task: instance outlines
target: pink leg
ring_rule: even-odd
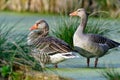
[[[87,58],[87,67],[89,67],[90,59],[91,58]]]
[[[95,60],[95,63],[94,67],[96,68],[97,67],[98,59],[97,57]]]
[[[56,67],[54,68],[58,68],[57,64],[53,65]]]

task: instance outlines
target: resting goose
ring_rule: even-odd
[[[98,59],[100,57],[105,56],[103,55],[107,54],[107,52],[108,50],[113,48],[116,47],[120,46],[120,43],[116,42],[112,40],[97,34],[88,34],[84,33],[85,28],[87,23],[88,17],[86,13],[85,9],[81,8],[82,9],[78,9],[78,10],[71,13],[70,12],[70,16],[79,16],[81,19],[81,23],[78,27],[74,34],[73,39],[73,43],[76,51],[77,50],[82,56],[87,58],[87,65],[89,68],[90,58],[95,57],[96,59],[95,58],[95,63],[94,67],[97,67]]]
[[[38,20],[30,29],[31,31],[28,36],[27,39],[27,43],[28,45],[33,47],[33,51],[32,54],[35,58],[38,62],[39,61],[43,69],[45,66],[45,64],[49,64],[50,63],[55,64],[56,69],[57,67],[57,63],[61,62],[67,59],[68,59],[77,57],[79,57],[74,54],[75,53],[69,45],[62,40],[59,39],[51,36],[48,36],[49,30],[49,26],[45,20]]]

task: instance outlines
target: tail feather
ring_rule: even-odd
[[[111,40],[106,43],[111,47],[109,48],[120,47],[120,43],[119,43],[115,41]]]

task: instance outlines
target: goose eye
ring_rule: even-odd
[[[38,25],[38,28],[44,28],[45,27],[45,23],[42,23]]]

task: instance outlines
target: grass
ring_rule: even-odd
[[[60,19],[62,20],[58,22],[61,22],[55,25],[56,29],[52,30],[52,32],[53,36],[57,37],[63,40],[69,44],[69,45],[73,46],[73,41],[72,40],[75,29],[76,31],[77,26],[75,26],[79,23],[77,22],[79,21],[70,19],[69,20],[62,18],[64,19]]]
[[[120,73],[114,69],[109,69],[105,70],[102,74],[104,78],[105,76],[106,80],[120,80]]]
[[[80,23],[79,24],[80,20],[78,19],[73,19],[65,17],[61,18],[61,20],[59,22],[61,23],[58,23],[55,25],[56,29],[52,30],[52,34],[57,37],[63,40],[69,44],[69,45],[73,47],[73,36],[75,31],[79,25]],[[104,35],[104,33],[108,32],[109,30],[106,28],[100,27],[106,25],[105,23],[107,22],[102,22],[104,23],[100,24],[101,23],[100,18],[98,21],[94,21],[94,19],[89,21],[88,22],[88,23],[86,27],[84,32],[86,33],[90,33]]]
[[[18,40],[17,38],[15,42],[14,39],[10,37],[11,32],[15,31],[14,30],[14,27],[18,25],[16,25],[17,23],[12,26],[6,27],[8,25],[0,23],[0,74],[1,72],[0,76],[1,75],[4,77],[14,76],[13,74],[15,73],[13,72],[19,69],[21,69],[21,65],[23,67],[27,66],[37,70],[42,71],[42,69],[39,63],[36,62],[30,55],[30,51],[29,46],[28,48],[25,42],[26,36],[22,37],[20,35],[20,38],[17,34]]]

